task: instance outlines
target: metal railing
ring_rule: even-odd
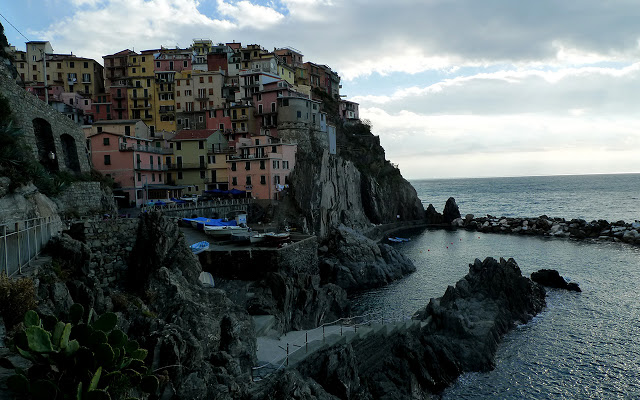
[[[355,335],[359,327],[366,326],[370,326],[374,323],[386,324],[411,320],[413,316],[401,314],[400,316],[387,315],[386,319],[383,311],[369,313],[357,316],[346,317],[340,318],[334,321],[325,323],[311,330],[305,331],[305,336],[298,341],[294,342],[287,342],[285,347],[280,347],[286,352],[284,357],[278,356],[270,361],[258,366],[252,367],[251,374],[252,381],[256,382],[266,378],[281,369],[289,366],[289,359],[294,353],[304,350],[307,354],[309,343],[319,340],[325,341],[327,334],[337,334],[339,326],[339,335],[342,336],[347,331],[352,331]],[[335,332],[328,332],[330,327],[334,328]],[[311,332],[312,337],[310,341],[309,337]],[[320,340],[320,331],[321,329],[322,335]],[[314,340],[314,332],[317,337]]]
[[[146,204],[141,207],[141,212],[162,211],[185,210],[193,210],[203,208],[208,208],[224,206],[245,205],[251,204],[254,200],[251,198],[241,198],[239,199],[218,199],[199,201],[188,201],[185,203],[178,203],[163,199],[168,204],[160,205],[155,205]]]
[[[16,222],[9,224],[0,225],[0,271],[11,277],[17,273],[22,273],[22,269],[26,266],[39,255],[42,249],[48,242],[52,235],[51,225],[53,221],[52,217],[40,217]]]

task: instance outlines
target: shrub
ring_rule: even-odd
[[[0,274],[0,316],[4,321],[7,327],[10,328],[18,324],[26,312],[36,306],[36,295],[33,281],[29,278],[25,278],[13,279],[8,277],[4,274]]]

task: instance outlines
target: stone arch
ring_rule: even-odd
[[[38,152],[38,161],[50,171],[58,171],[58,157],[56,153],[54,135],[50,123],[44,119],[40,118],[34,118],[32,121]]]
[[[75,139],[70,135],[65,133],[60,136],[64,161],[65,166],[70,170],[77,173],[81,172],[80,163],[78,157],[77,147]]]

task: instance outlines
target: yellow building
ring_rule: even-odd
[[[167,178],[168,183],[187,187],[182,193],[193,194],[203,194],[206,189],[224,188],[227,183],[226,162],[228,155],[228,143],[220,131],[212,130],[181,130],[169,141],[173,146],[173,153],[174,161],[169,167]]]

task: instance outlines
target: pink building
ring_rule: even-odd
[[[163,164],[163,156],[171,153],[171,149],[154,146],[151,140],[107,132],[101,132],[89,136],[92,166],[103,174],[112,178],[115,183],[114,191],[119,207],[139,206],[151,200],[167,200],[172,197],[179,197],[181,188],[166,184],[166,176],[167,166]]]
[[[227,162],[228,166],[230,189],[244,190],[251,196],[258,199],[280,199],[283,193],[288,187],[288,177],[295,165],[296,144],[277,143],[277,139],[266,137],[254,137],[250,139],[240,139],[237,148],[237,154],[230,157]]]
[[[357,103],[345,100],[340,100],[339,111],[340,116],[344,121],[349,122],[353,122],[359,120],[359,104]]]

